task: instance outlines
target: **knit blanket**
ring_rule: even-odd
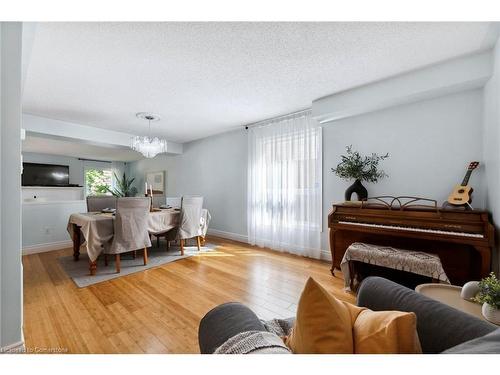
[[[268,321],[262,321],[266,331],[249,331],[240,333],[227,340],[225,343],[215,350],[214,354],[290,354],[291,352],[286,346],[282,338],[288,335],[293,325],[293,319],[275,319]]]

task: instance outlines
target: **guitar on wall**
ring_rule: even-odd
[[[479,166],[479,162],[474,161],[469,164],[467,171],[463,180],[461,184],[456,186],[452,192],[449,196],[447,202],[452,205],[456,206],[460,206],[470,204],[472,200],[472,194],[473,190],[471,186],[468,185],[469,180],[473,170]]]

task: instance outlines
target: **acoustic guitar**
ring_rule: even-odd
[[[476,161],[474,161],[469,164],[467,171],[463,180],[461,184],[456,186],[452,192],[449,196],[447,202],[452,205],[460,206],[469,203],[471,203],[472,199],[472,194],[473,190],[471,186],[468,185],[469,180],[473,170],[477,168],[480,163]]]

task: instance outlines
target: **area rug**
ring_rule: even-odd
[[[165,264],[190,257],[200,253],[196,246],[184,246],[184,256],[180,256],[180,250],[178,246],[172,245],[167,253],[165,246],[157,248],[154,240],[154,246],[148,249],[148,264],[144,267],[142,252],[141,250],[137,251],[137,257],[133,259],[131,253],[122,254],[121,259],[121,272],[117,274],[113,255],[108,256],[108,266],[104,266],[104,258],[101,256],[98,260],[96,275],[92,276],[89,273],[89,261],[86,253],[81,253],[79,261],[75,262],[72,256],[66,256],[57,258],[64,270],[80,288],[139,272]],[[204,252],[213,251],[216,245],[210,244],[205,244],[200,251]]]

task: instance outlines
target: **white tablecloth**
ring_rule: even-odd
[[[111,243],[114,233],[114,216],[111,214],[107,214],[96,212],[91,212],[87,213],[75,213],[70,216],[68,223],[67,229],[72,239],[73,237],[73,224],[79,225],[83,239],[81,245],[87,253],[91,261],[95,261],[103,250],[105,245]],[[172,209],[166,209],[160,211],[150,212],[148,218],[148,231],[153,234],[168,231],[174,228],[178,225],[180,215],[179,211]],[[206,235],[211,216],[207,209],[203,209],[200,221],[200,237]]]

